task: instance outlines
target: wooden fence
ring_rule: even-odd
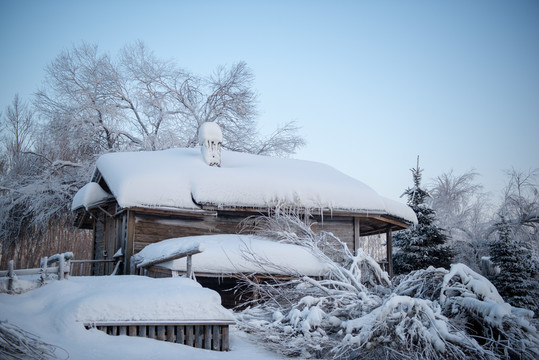
[[[8,264],[8,270],[0,271],[0,277],[8,277],[8,284],[7,291],[14,291],[14,283],[17,279],[18,276],[31,275],[39,275],[42,282],[44,282],[47,274],[57,274],[59,280],[63,280],[69,276],[70,267],[69,260],[66,261],[64,256],[60,256],[58,259],[58,266],[49,266],[51,263],[47,261],[46,256],[42,261],[42,265],[40,268],[20,269],[14,269],[14,261],[10,260]]]
[[[43,257],[40,262],[41,266],[39,268],[15,269],[14,260],[8,261],[8,270],[0,270],[0,277],[8,277],[8,283],[7,290],[10,292],[14,290],[14,284],[18,276],[39,275],[41,283],[45,281],[48,274],[56,274],[59,280],[67,279],[70,276],[88,276],[95,275],[93,272],[95,265],[100,265],[103,270],[108,272],[100,275],[115,275],[117,272],[121,263],[118,259],[104,260],[76,260],[72,259],[74,253],[68,252],[61,254],[57,254],[50,257]]]

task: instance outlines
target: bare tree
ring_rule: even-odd
[[[502,204],[498,210],[498,214],[506,219],[508,225],[511,229],[514,237],[517,238],[532,249],[534,253],[536,264],[539,260],[539,169],[535,169],[527,171],[519,171],[513,169],[507,172],[509,179],[503,193],[504,198]],[[497,229],[493,226],[491,229]]]
[[[197,147],[197,130],[205,121],[218,123],[224,133],[223,147],[231,150],[270,155],[289,155],[303,145],[303,139],[297,135],[298,127],[289,122],[265,139],[257,130],[257,99],[253,87],[253,75],[245,63],[240,62],[229,67],[220,67],[210,76],[199,76],[181,69],[173,62],[159,59],[140,42],[122,48],[117,58],[100,52],[97,45],[83,43],[63,51],[47,66],[44,87],[36,93],[34,105],[44,128],[37,133],[31,135],[33,114],[16,96],[13,104],[7,111],[8,126],[3,126],[11,136],[1,139],[9,154],[23,154],[15,165],[6,155],[0,156],[0,243],[8,246],[25,236],[25,231],[40,231],[48,226],[49,222],[61,219],[64,225],[70,214],[70,204],[72,197],[88,178],[97,157],[106,152],[135,150],[155,150],[176,147]]]
[[[33,135],[35,130],[34,112],[29,108],[27,104],[20,99],[17,93],[13,99],[12,103],[6,109],[6,114],[3,118],[1,115],[2,123],[1,129],[3,134],[2,141],[7,158],[7,168],[14,168],[17,160],[23,152],[31,150],[34,143]]]
[[[70,135],[91,140],[84,143],[96,152],[132,149],[153,150],[174,147],[197,147],[197,130],[203,122],[216,122],[221,126],[224,138],[223,147],[231,150],[261,154],[284,155],[291,154],[304,144],[303,139],[297,135],[298,127],[288,122],[266,138],[258,134],[256,118],[257,97],[252,88],[254,78],[244,61],[228,67],[219,67],[210,77],[198,76],[181,69],[173,62],[159,59],[140,41],[122,49],[116,61],[112,60],[109,55],[100,55],[96,45],[83,44],[61,53],[47,68],[47,87],[37,93],[37,105],[40,111],[48,116],[52,126],[57,127],[57,133],[62,133],[62,129],[76,127],[79,134]]]
[[[455,260],[466,264],[475,270],[479,269],[481,257],[488,254],[487,235],[487,230],[492,223],[491,218],[491,212],[489,208],[488,195],[483,192],[483,188],[480,184],[476,183],[477,173],[473,171],[466,172],[460,175],[455,175],[452,170],[437,177],[429,190],[431,196],[432,206],[438,215],[437,220],[439,224],[448,234],[455,253]]]

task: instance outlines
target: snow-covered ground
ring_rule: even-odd
[[[219,300],[217,293],[202,287],[188,279],[178,278],[156,279],[128,276],[116,277],[72,277],[68,280],[52,282],[46,285],[19,295],[0,294],[0,321],[7,321],[39,337],[41,341],[57,346],[56,355],[61,359],[159,359],[183,358],[188,359],[279,359],[278,355],[268,352],[259,346],[244,333],[231,326],[230,352],[220,352],[198,349],[182,345],[144,338],[121,336],[111,336],[95,329],[85,330],[82,321],[117,316],[116,320],[137,319],[141,320],[147,317],[176,317],[233,319],[233,314],[215,302]]]

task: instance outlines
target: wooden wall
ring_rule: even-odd
[[[317,219],[317,222],[313,229],[316,231],[323,231],[332,233],[342,241],[346,243],[348,247],[352,252],[355,250],[354,227],[354,217],[332,217],[330,218],[326,217],[323,219]]]
[[[135,218],[134,243],[134,253],[136,253],[148,245],[162,240],[171,238],[202,235],[238,233],[241,229],[240,223],[244,217],[216,216],[210,216],[194,218],[180,217],[165,217],[156,215],[136,213]]]

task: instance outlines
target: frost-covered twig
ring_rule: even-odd
[[[59,355],[55,354],[58,347],[41,341],[38,337],[28,332],[23,330],[16,326],[5,321],[0,321],[0,358],[8,360],[23,359],[57,359]],[[67,353],[65,358],[68,358]]]

